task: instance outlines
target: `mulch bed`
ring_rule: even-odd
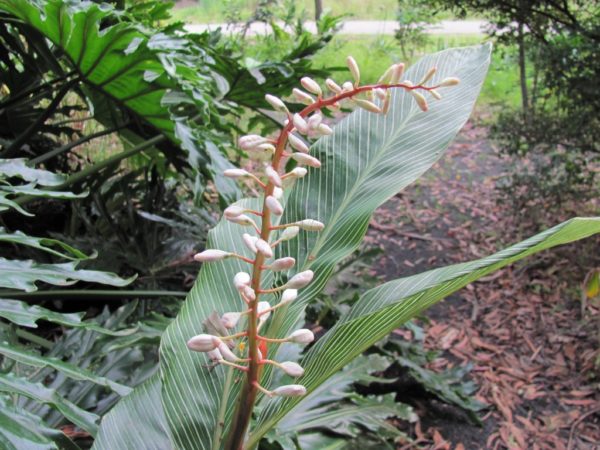
[[[483,414],[484,427],[477,427],[461,419],[436,421],[426,409],[418,411],[421,419],[411,430],[419,448],[446,449],[600,449],[599,335],[600,307],[592,302],[581,308],[581,284],[589,271],[600,264],[600,238],[590,238],[582,242],[544,252],[493,274],[463,290],[430,310],[427,315],[425,347],[444,351],[429,368],[441,369],[470,362],[475,365],[471,375],[479,387],[477,398],[490,406]],[[374,216],[366,244],[381,246],[385,252],[374,271],[387,280],[409,275],[440,266],[480,258],[537,232],[535,228],[541,221],[551,225],[574,216],[591,215],[599,210],[598,200],[563,208],[560,214],[553,213],[547,218],[518,218],[500,199],[495,183],[509,168],[509,161],[499,157],[489,140],[485,127],[468,124],[439,163],[416,184],[381,207]]]

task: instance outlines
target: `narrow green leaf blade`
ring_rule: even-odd
[[[60,257],[72,260],[79,260],[88,259],[91,258],[77,249],[67,244],[55,239],[47,238],[42,238],[29,236],[20,231],[10,232],[0,226],[0,242],[8,242],[14,244],[23,245],[35,248]],[[58,249],[62,249],[64,251],[56,250]]]

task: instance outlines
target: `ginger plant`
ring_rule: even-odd
[[[259,378],[262,366],[269,364],[293,377],[301,377],[305,370],[293,360],[280,362],[268,359],[261,349],[261,344],[290,342],[309,345],[315,337],[309,329],[298,329],[286,337],[269,338],[261,335],[260,331],[273,311],[289,304],[297,298],[299,289],[306,287],[313,279],[313,270],[299,272],[281,286],[265,286],[261,283],[263,270],[279,271],[291,269],[295,264],[295,258],[286,256],[273,260],[275,249],[281,242],[296,238],[300,230],[319,233],[326,225],[312,218],[278,225],[272,224],[272,216],[282,216],[284,208],[280,201],[284,196],[284,190],[292,185],[294,180],[305,176],[308,172],[303,166],[319,168],[322,162],[310,155],[310,148],[301,136],[331,135],[334,131],[323,122],[322,109],[339,110],[341,102],[347,101],[374,114],[386,114],[389,110],[392,89],[403,89],[411,93],[421,110],[428,111],[428,102],[422,92],[428,93],[439,101],[442,97],[438,89],[459,84],[458,78],[449,77],[434,85],[427,85],[437,70],[431,67],[418,83],[402,79],[405,64],[395,64],[388,68],[375,85],[360,85],[360,69],[354,58],[348,56],[347,64],[354,81],[347,81],[341,86],[331,79],[326,79],[326,86],[332,95],[326,96],[318,82],[308,77],[301,78],[303,90],[296,88],[292,92],[296,101],[306,105],[299,113],[291,114],[282,99],[266,94],[266,100],[274,110],[287,116],[282,129],[274,139],[256,135],[248,135],[240,138],[238,144],[251,158],[265,163],[261,173],[255,173],[242,169],[225,170],[224,176],[236,178],[248,177],[265,192],[262,208],[258,211],[233,205],[224,210],[224,218],[235,224],[252,229],[257,235],[245,233],[240,243],[250,251],[252,257],[218,249],[208,249],[194,256],[196,261],[208,263],[230,258],[238,258],[251,266],[251,273],[240,272],[231,278],[239,294],[242,312],[223,312],[221,320],[225,328],[235,331],[242,315],[246,318],[246,330],[220,336],[201,334],[192,337],[187,344],[190,350],[207,353],[208,358],[214,362],[232,367],[246,375],[234,421],[230,429],[229,448],[241,449],[259,391],[269,396],[301,396],[306,394],[306,388],[300,384],[283,385],[271,390],[261,386]],[[272,306],[266,301],[260,301],[261,295],[282,292],[280,302]],[[231,341],[243,341],[244,354],[236,354],[229,345]],[[288,173],[282,173],[285,159],[293,159],[298,165]],[[259,227],[253,219],[252,215],[262,219]],[[240,349],[239,343],[232,348]]]

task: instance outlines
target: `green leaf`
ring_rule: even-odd
[[[316,389],[330,377],[372,345],[408,320],[414,317],[427,308],[470,283],[516,261],[543,250],[585,238],[600,232],[600,218],[574,218],[488,257],[466,263],[453,265],[433,270],[413,276],[389,282],[366,292],[350,311],[311,348],[301,363],[305,370],[305,375],[297,381],[306,386],[309,392]],[[261,417],[259,427],[253,434],[250,441],[255,442],[299,403],[299,399],[288,399],[283,401],[271,401]]]
[[[20,213],[27,216],[32,217],[33,215],[22,208],[19,204],[8,198],[11,195],[26,195],[34,197],[42,198],[73,199],[86,197],[89,193],[85,192],[78,194],[66,191],[52,191],[37,189],[34,183],[22,186],[4,186],[0,185],[0,212],[5,211],[12,208],[16,210]]]
[[[285,336],[292,330],[306,305],[325,285],[336,264],[358,247],[366,232],[371,215],[378,206],[414,181],[435,163],[469,116],[482,84],[489,62],[491,46],[477,46],[446,51],[425,57],[407,72],[406,78],[418,82],[433,65],[438,69],[432,83],[454,75],[462,80],[461,84],[443,91],[444,99],[431,103],[428,113],[421,111],[410,94],[400,90],[394,90],[389,114],[384,116],[360,110],[354,112],[336,126],[333,135],[321,138],[310,151],[322,161],[321,169],[310,169],[306,177],[298,181],[288,197],[282,222],[287,223],[309,218],[321,221],[327,225],[322,233],[301,233],[299,237],[280,246],[277,254],[296,257],[298,271],[310,268],[315,272],[315,279],[286,311],[278,311],[268,325],[267,336]],[[188,339],[201,331],[199,324],[215,310],[221,313],[240,309],[239,295],[230,283],[236,271],[248,268],[236,261],[226,261],[203,266],[196,283],[179,315],[165,333],[161,342],[161,369],[163,376],[163,402],[175,446],[184,449],[203,449],[218,448],[213,439],[222,399],[226,398],[225,421],[229,421],[239,384],[232,386],[226,382],[226,372],[219,368],[209,373],[204,367],[206,357],[189,351],[185,344]],[[227,223],[220,223],[209,235],[207,247],[240,252],[242,229]],[[260,207],[260,201],[256,199],[241,202],[249,207]],[[263,285],[269,285],[271,275],[267,274]],[[275,358],[276,345],[268,356]],[[273,296],[264,296],[264,300],[274,301]],[[269,376],[269,371],[265,371],[263,383]],[[293,273],[277,275],[282,278]]]
[[[88,370],[80,368],[78,366],[62,361],[57,358],[40,356],[36,354],[11,345],[5,342],[0,342],[0,354],[8,358],[23,364],[39,368],[44,368],[48,367],[56,370],[64,374],[71,379],[82,381],[88,381],[108,388],[122,396],[129,394],[133,390],[129,387],[112,381],[112,380],[99,376]]]
[[[33,182],[38,185],[45,186],[58,186],[64,183],[66,179],[63,175],[59,175],[45,170],[32,168],[27,165],[27,160],[22,158],[16,158],[14,159],[0,159],[0,178],[10,178],[15,177],[26,181]]]
[[[9,260],[4,258],[0,258],[0,287],[27,291],[32,292],[37,290],[36,282],[40,281],[51,284],[61,286],[66,286],[71,285],[79,281],[85,281],[121,287],[128,285],[137,277],[135,276],[124,279],[113,273],[91,270],[80,270],[76,268],[78,261],[58,264],[42,264],[29,260]]]
[[[76,260],[89,259],[90,257],[73,247],[58,240],[47,238],[31,237],[20,231],[10,233],[2,227],[0,227],[0,242],[8,242],[20,245],[24,245],[38,249],[57,256],[72,260]],[[54,248],[59,248],[66,251],[64,252],[58,251]]]
[[[129,450],[133,449],[156,450],[169,450],[173,448],[170,439],[166,420],[161,402],[160,381],[159,375],[155,374],[142,384],[136,387],[132,393],[123,399],[107,414],[103,417],[97,438],[94,443],[92,450]]]
[[[127,336],[136,332],[137,328],[132,328],[116,331],[102,327],[93,322],[87,322],[81,320],[85,313],[58,313],[36,305],[31,306],[25,302],[17,300],[0,299],[0,316],[18,325],[33,328],[37,328],[37,321],[44,320],[69,327],[86,329],[108,335],[117,336]]]
[[[97,429],[97,423],[100,418],[95,414],[86,411],[78,407],[61,396],[55,390],[44,387],[41,383],[33,383],[21,378],[10,375],[0,374],[0,391],[15,394],[19,394],[55,408],[74,424],[82,428],[93,436],[95,436]]]
[[[41,418],[21,408],[18,409],[8,405],[4,402],[0,401],[0,448],[7,450],[80,450],[80,447],[75,444],[66,436],[61,432],[52,428],[43,422]]]

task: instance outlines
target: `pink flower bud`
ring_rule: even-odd
[[[241,316],[241,313],[237,312],[230,312],[223,314],[221,318],[221,322],[225,328],[230,329],[235,328]]]
[[[240,291],[249,286],[251,282],[251,278],[249,274],[245,272],[239,272],[234,276],[233,283],[234,285],[237,290]]]
[[[432,89],[429,92],[435,99],[440,100],[442,98],[441,94],[437,91]]]
[[[387,95],[385,90],[380,88],[378,88],[373,91],[376,97],[380,99],[381,100],[385,100],[385,99]]]
[[[296,178],[303,178],[307,173],[308,172],[306,168],[300,167],[296,167],[290,172],[291,176],[295,177]]]
[[[257,308],[257,313],[259,316],[259,323],[264,323],[269,317],[271,313],[269,310],[270,306],[269,302],[265,301],[262,301],[258,303]]]
[[[190,350],[198,352],[208,352],[217,348],[222,341],[217,337],[212,335],[206,334],[201,334],[193,337],[187,341],[187,346]]]
[[[347,56],[346,61],[347,65],[355,81],[355,84],[358,85],[360,81],[360,73],[358,65],[354,58],[351,56]]]
[[[438,86],[441,87],[445,87],[458,85],[460,83],[460,79],[455,77],[450,77],[443,79],[439,84]]]
[[[220,351],[219,352],[218,348],[215,348],[215,349],[208,352],[207,351],[207,355],[211,361],[221,361],[223,358]]]
[[[278,173],[271,165],[267,165],[265,169],[265,174],[270,182],[276,186],[281,187],[282,185],[282,181],[279,174]]]
[[[347,81],[342,84],[342,90],[345,92],[349,92],[353,90],[354,90],[354,86],[351,82]]]
[[[425,112],[428,111],[428,105],[426,100],[424,96],[420,93],[416,91],[411,91],[412,96],[414,97],[420,109]]]
[[[256,298],[256,294],[254,290],[249,286],[244,286],[244,289],[243,287],[242,292],[245,298],[251,301],[254,301]]]
[[[300,289],[308,285],[312,280],[315,274],[310,270],[306,270],[295,275],[286,283],[286,287],[292,289]]]
[[[194,255],[194,260],[200,262],[210,262],[222,260],[232,255],[231,253],[216,249],[209,249]]]
[[[288,133],[288,139],[290,144],[294,149],[303,153],[307,153],[309,152],[309,148],[304,142],[304,141],[293,134],[292,133]]]
[[[266,94],[265,96],[265,100],[277,111],[287,113],[288,111],[287,107],[286,106],[282,100],[277,97],[270,94]]]
[[[329,135],[333,134],[333,130],[327,125],[323,123],[322,123],[318,125],[316,129],[321,135]]]
[[[279,363],[278,366],[280,368],[288,375],[292,376],[293,377],[299,377],[303,375],[304,373],[304,369],[298,364],[294,362],[288,361],[284,361],[286,362]]]
[[[278,271],[287,270],[291,268],[295,265],[295,259],[292,257],[285,257],[277,259],[271,264],[270,263],[269,269],[273,271]]]
[[[297,131],[305,135],[308,131],[308,125],[306,121],[300,114],[296,113],[293,117],[293,123]]]
[[[265,200],[266,207],[270,210],[269,211],[275,215],[280,216],[282,215],[284,211],[282,206],[281,204],[275,197],[271,196],[267,196]]]
[[[292,92],[297,101],[304,104],[309,105],[313,104],[315,102],[314,98],[305,92],[299,89],[295,88],[292,91]]]
[[[224,171],[224,176],[228,177],[229,178],[237,178],[247,176],[251,174],[247,171],[243,169],[228,169]]]
[[[396,65],[394,64],[389,67],[379,79],[377,83],[378,84],[386,84],[390,82],[392,75]]]
[[[321,167],[321,162],[316,158],[307,154],[303,153],[294,153],[291,157],[299,163],[299,164],[306,165],[317,168]]]
[[[248,216],[244,214],[234,217],[226,217],[227,220],[233,223],[243,226],[251,226],[256,227],[256,223]]]
[[[282,198],[284,193],[282,188],[278,187],[274,187],[273,192],[273,197],[278,200]]]
[[[257,251],[256,245],[255,245],[258,238],[256,236],[252,236],[246,233],[245,232],[242,236],[243,241],[246,246],[251,252],[256,253]]]
[[[421,86],[432,78],[435,73],[436,73],[437,69],[436,67],[433,67],[429,69],[429,70],[417,85],[419,85]]]
[[[358,106],[368,111],[376,113],[382,113],[382,111],[377,105],[370,101],[362,99],[354,99],[354,100]]]
[[[314,335],[312,331],[307,329],[298,329],[288,336],[287,340],[295,343],[306,344],[310,343],[314,341]]]
[[[239,359],[224,342],[220,341],[218,345],[218,349],[222,355],[225,360],[232,362],[237,362]]]
[[[296,299],[298,295],[298,291],[295,289],[285,289],[281,297],[280,304],[286,304],[290,303]]]
[[[390,84],[398,84],[401,78],[404,73],[405,65],[402,63],[401,63],[393,65],[394,69],[393,69],[390,81]]]
[[[310,219],[306,219],[301,221],[295,222],[295,225],[299,227],[301,229],[308,231],[320,231],[324,228],[324,224],[322,222],[315,220]]]
[[[267,242],[262,239],[258,238],[255,244],[258,252],[265,256],[267,258],[272,258],[273,256],[273,252],[271,247]]]
[[[268,139],[259,135],[253,134],[251,135],[246,135],[239,138],[238,142],[238,146],[243,150],[247,150],[261,144],[268,142]]]
[[[294,384],[292,385],[287,385],[281,386],[272,391],[272,395],[289,397],[302,396],[306,395],[307,391],[305,387],[301,385]]]
[[[322,91],[318,83],[311,78],[309,77],[303,77],[300,81],[303,87],[308,91],[318,96],[322,96]]]
[[[315,113],[309,117],[307,122],[310,129],[316,129],[323,119],[322,115],[318,113]]]
[[[224,210],[224,216],[229,219],[230,218],[237,217],[244,213],[245,213],[246,209],[239,206],[233,205],[231,205]]]
[[[342,92],[342,88],[333,80],[329,78],[325,81],[326,86],[333,92],[337,94],[341,93]]]
[[[297,236],[300,230],[301,229],[297,226],[290,226],[285,229],[282,233],[279,238],[279,240],[284,241],[286,241],[292,239]]]

